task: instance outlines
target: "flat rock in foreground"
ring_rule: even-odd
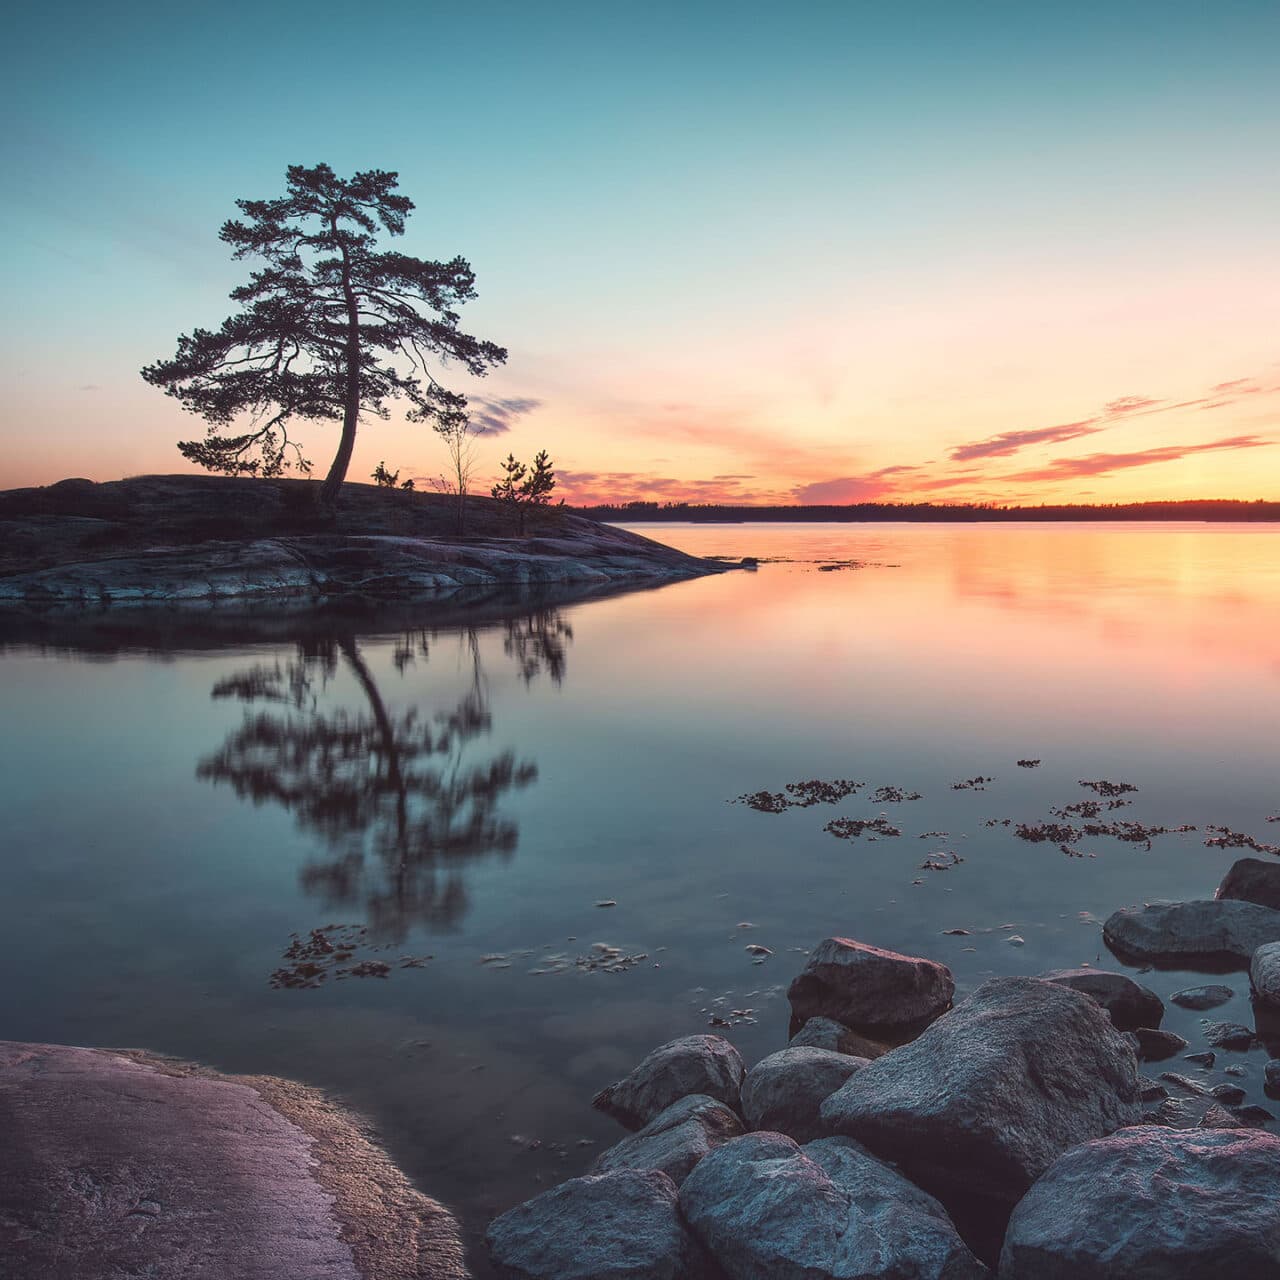
[[[794,1022],[803,1023],[814,1017],[829,1018],[856,1030],[879,1030],[891,1034],[915,1031],[949,1009],[954,993],[954,982],[947,966],[919,957],[907,956],[847,938],[835,937],[826,939],[813,949],[802,972],[792,982],[788,992]]]
[[[458,1226],[445,1209],[418,1193],[350,1117],[306,1087],[269,1077],[226,1077],[167,1059],[74,1047],[0,1042],[0,1113],[4,1118],[0,1155],[0,1274],[54,1280],[116,1280],[123,1276],[178,1280],[199,1276],[271,1280],[466,1280]]]
[[[1280,1139],[1260,1131],[1207,1129],[1179,1131],[1156,1127],[1134,1127],[1077,1147],[1063,1156],[1039,1180],[1012,1213],[999,1268],[1000,1280],[1220,1280],[1224,1277],[1272,1277],[1280,1274]]]
[[[1065,1149],[1140,1120],[1137,1066],[1134,1051],[1093,999],[1067,988],[1033,978],[991,978],[913,1041],[866,1065],[822,1105],[821,1116],[829,1131],[855,1138],[880,1157],[896,1162],[911,1179],[949,1205],[981,1199],[1011,1207]]]
[[[931,1280],[980,1280],[989,1273],[962,1241],[939,1203],[848,1138],[824,1139],[802,1147],[783,1135],[765,1132],[736,1139],[705,1158],[684,1183],[680,1195],[680,1206],[694,1233],[730,1280]]]
[[[1269,942],[1280,941],[1280,911],[1250,902],[1230,898],[1145,905],[1139,908],[1124,908],[1112,914],[1104,924],[1103,935],[1106,945],[1123,958],[1173,966],[1220,965],[1247,968],[1257,948]]]

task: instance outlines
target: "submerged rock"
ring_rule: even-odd
[[[1233,990],[1225,985],[1212,984],[1179,990],[1170,997],[1171,1001],[1184,1008],[1200,1011],[1207,1010],[1228,1002],[1235,996]]]
[[[788,994],[795,1020],[805,1020],[820,1015],[857,1029],[877,1028],[900,1032],[926,1025],[949,1008],[954,994],[954,982],[949,969],[938,962],[903,955],[845,938],[827,938],[814,949],[803,971],[792,982]]]
[[[682,1185],[679,1204],[693,1232],[731,1280],[901,1280],[982,1280],[988,1270],[970,1253],[939,1203],[854,1142],[840,1138],[817,1141],[802,1147],[780,1133],[757,1133],[730,1142],[706,1158]]]
[[[741,1096],[743,1113],[749,1129],[781,1132],[801,1143],[824,1136],[819,1114],[822,1102],[871,1060],[817,1048],[791,1047],[769,1055],[746,1073]]]
[[[1274,909],[1280,910],[1280,864],[1252,858],[1241,858],[1234,863],[1224,877],[1217,891],[1216,898],[1248,901]]]
[[[618,1120],[627,1128],[638,1129],[650,1122],[673,1103],[692,1094],[706,1095],[738,1111],[745,1068],[739,1051],[728,1041],[716,1035],[693,1035],[671,1041],[654,1050],[626,1077],[601,1091],[593,1098],[593,1106]]]
[[[1145,1027],[1139,1027],[1128,1033],[1132,1038],[1139,1061],[1147,1062],[1160,1061],[1167,1059],[1186,1047],[1188,1043],[1184,1038],[1174,1033]]]
[[[570,1180],[501,1215],[490,1224],[485,1239],[496,1273],[503,1280],[700,1280],[705,1275],[703,1257],[678,1216],[676,1186],[663,1172],[619,1170]]]
[[[1280,942],[1272,942],[1260,946],[1253,955],[1250,967],[1250,976],[1254,991],[1258,1000],[1273,1007],[1280,1007]]]
[[[869,1059],[881,1056],[888,1051],[889,1046],[862,1036],[835,1020],[824,1017],[811,1017],[790,1040],[790,1048],[809,1047],[823,1049]]]
[[[866,1066],[822,1105],[821,1117],[831,1131],[858,1139],[876,1154],[899,1164],[907,1175],[946,1204],[978,1197],[1010,1207],[1066,1148],[1139,1121],[1138,1078],[1134,1051],[1093,1000],[1069,988],[1029,978],[996,978],[985,983],[913,1042]]]
[[[1181,1132],[1141,1126],[1083,1144],[1066,1153],[1033,1186],[1011,1216],[1000,1264],[1000,1280],[1154,1280],[1157,1276],[1180,1280],[1217,1280],[1225,1276],[1272,1276],[1280,1272],[1280,1139],[1254,1131],[1198,1130]]]
[[[1209,1022],[1204,1029],[1205,1040],[1216,1048],[1237,1049],[1247,1049],[1253,1044],[1254,1034],[1251,1029],[1240,1024],[1221,1022]]]
[[[1089,996],[1108,1012],[1115,1027],[1122,1031],[1159,1027],[1164,1014],[1164,1005],[1157,995],[1125,975],[1088,968],[1077,968],[1050,971],[1039,976],[1043,980],[1066,986]]]
[[[705,1095],[689,1095],[670,1105],[639,1131],[602,1153],[593,1166],[592,1173],[605,1173],[620,1169],[657,1170],[667,1174],[678,1187],[698,1162],[713,1149],[744,1132],[741,1119],[723,1103]]]
[[[1120,909],[1106,920],[1103,931],[1104,942],[1119,955],[1160,964],[1194,966],[1197,962],[1224,963],[1246,968],[1256,949],[1265,943],[1280,940],[1280,911],[1242,900],[1203,900]]]

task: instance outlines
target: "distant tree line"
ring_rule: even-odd
[[[605,522],[680,521],[714,523],[743,522],[893,522],[1144,521],[1280,521],[1280,501],[1207,499],[1117,504],[1045,504],[1033,506],[998,506],[993,504],[863,503],[844,505],[792,505],[758,506],[639,501],[577,508],[579,514]]]

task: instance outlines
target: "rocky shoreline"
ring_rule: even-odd
[[[717,1035],[689,1035],[662,1045],[593,1101],[632,1133],[599,1156],[591,1170],[495,1218],[485,1238],[494,1272],[505,1280],[870,1280],[981,1280],[1150,1280],[1206,1280],[1223,1275],[1280,1275],[1280,1139],[1263,1128],[1274,1117],[1263,1107],[1243,1105],[1244,1089],[1170,1071],[1151,1079],[1140,1067],[1189,1047],[1184,1039],[1160,1030],[1164,1001],[1127,975],[1088,967],[1024,977],[992,978],[953,1005],[954,981],[945,965],[844,938],[825,939],[790,987],[791,1043],[748,1069],[734,1045]],[[1185,968],[1250,969],[1258,1027],[1280,1016],[1280,865],[1243,858],[1231,868],[1213,900],[1122,909],[1105,921],[1104,939],[1122,960]],[[1219,1048],[1245,1048],[1254,1042],[1254,1029],[1205,1021],[1205,1039]],[[1171,996],[1184,1007],[1209,1009],[1232,992],[1208,985]],[[1268,1094],[1280,1092],[1280,1060],[1266,1068]],[[1186,1055],[1194,1067],[1212,1068],[1210,1052]]]
[[[319,604],[354,597],[388,600],[447,600],[461,592],[500,585],[521,588],[661,584],[725,571],[726,563],[696,558],[630,532],[553,508],[539,513],[526,538],[513,536],[509,520],[492,499],[470,498],[467,536],[456,535],[456,501],[433,495],[348,485],[332,515],[317,514],[307,482],[173,476],[98,483],[72,479],[45,488],[0,492],[0,607],[77,609],[148,605],[195,607],[262,602]]]

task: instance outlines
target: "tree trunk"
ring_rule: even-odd
[[[346,243],[339,238],[339,245],[342,257],[342,286],[347,315],[345,394],[342,434],[337,452],[319,494],[319,505],[330,510],[336,506],[337,496],[346,476],[353,452],[361,402],[359,304],[352,286],[349,253]],[[334,235],[338,239],[336,213],[332,213],[330,220]]]

